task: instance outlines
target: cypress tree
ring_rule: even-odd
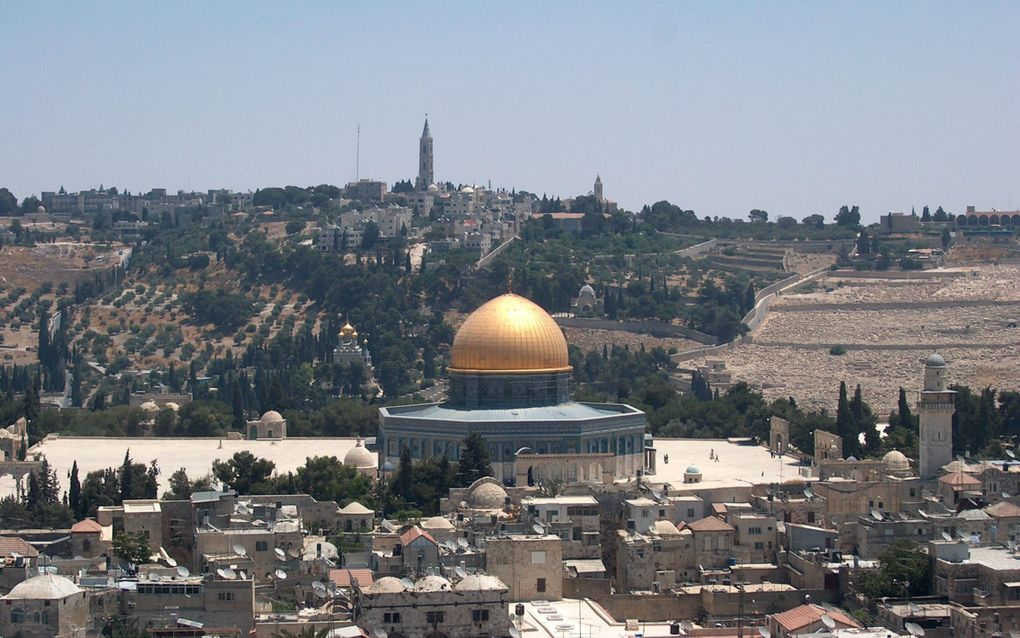
[[[69,482],[69,487],[67,495],[68,499],[68,504],[76,520],[80,520],[84,517],[81,506],[81,487],[78,475],[78,469],[76,461],[74,461],[71,470]]]

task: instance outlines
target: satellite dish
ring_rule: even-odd
[[[1003,499],[1007,499],[1011,497],[1010,496],[1009,493],[1004,491],[1001,496],[1002,496]]]
[[[662,501],[663,497],[662,493],[656,490],[651,490],[651,494],[654,500],[658,501]]]
[[[228,580],[233,580],[237,578],[237,574],[232,568],[226,568],[222,570],[223,572],[223,577]]]
[[[813,497],[813,493],[810,487],[806,486],[803,491],[804,496],[808,499],[814,498]]]
[[[314,581],[312,584],[313,589],[317,592],[325,592],[326,588],[324,584],[320,581]]]
[[[405,577],[400,580],[401,584],[407,589],[409,590],[414,588],[415,584],[410,578]]]
[[[914,614],[922,613],[922,608],[917,603],[913,602],[909,602],[908,605],[909,610]]]
[[[190,573],[187,567],[183,566],[184,565],[180,565],[176,567],[176,571],[179,577],[184,578],[189,577]]]
[[[771,631],[766,627],[762,626],[758,628],[759,635],[763,638],[771,638]]]
[[[836,624],[832,617],[827,613],[823,613],[820,618],[823,625],[830,630],[834,629],[836,626]]]
[[[545,535],[545,531],[543,526],[537,523],[535,523],[532,528],[535,533],[539,535]]]
[[[301,554],[299,550],[296,548],[292,548],[287,551],[287,555],[291,558],[295,559],[300,558]]]
[[[457,543],[461,549],[466,549],[470,546],[467,540],[463,538],[458,538]]]
[[[275,551],[276,558],[281,561],[286,559],[286,553],[280,548],[275,548],[274,553]]]
[[[228,571],[222,568],[220,568],[216,570],[216,574],[222,579],[228,579],[227,572]]]
[[[275,577],[280,580],[284,580],[288,577],[285,571],[281,569],[277,569],[274,573]]]
[[[693,623],[689,620],[685,620],[680,623],[681,628],[686,632],[692,631],[694,627]]]
[[[468,575],[466,570],[462,567],[461,566],[457,566],[454,571],[458,578],[463,579]]]
[[[872,509],[870,513],[871,513],[872,518],[876,520],[881,521],[883,520],[883,516],[881,512],[876,509]]]
[[[521,638],[521,633],[519,629],[515,626],[511,624],[509,631],[511,638]]]
[[[160,575],[156,573],[151,573],[149,576],[149,580],[152,582],[159,582],[161,579]],[[42,567],[41,570],[44,573],[53,573],[49,571],[50,567]]]
[[[248,515],[250,512],[249,508],[243,503],[239,503],[237,506],[237,512],[240,514],[244,515]]]
[[[944,531],[941,534],[943,540],[948,541],[952,541],[952,537],[951,536],[948,532]]]
[[[178,565],[177,561],[171,557],[166,557],[165,556],[164,561],[169,567],[177,567]]]
[[[241,570],[238,574],[240,580],[247,580],[247,575],[245,571]]]
[[[380,628],[373,629],[373,634],[374,638],[387,638],[388,635],[386,631]]]
[[[1009,449],[1006,449],[1005,452],[1007,456],[1011,459],[1016,459],[1016,455],[1013,450]]]
[[[241,556],[246,556],[246,550],[244,546],[240,544],[233,544],[232,548],[235,554]]]
[[[916,623],[912,622],[907,622],[904,626],[909,634],[916,637],[920,637],[925,635],[925,630],[921,626]]]

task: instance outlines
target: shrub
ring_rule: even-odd
[[[836,356],[840,356],[846,354],[847,350],[846,346],[840,345],[835,345],[829,349],[830,355]]]

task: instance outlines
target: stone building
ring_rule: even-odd
[[[449,400],[445,403],[380,407],[379,463],[397,465],[402,451],[406,448],[414,461],[446,455],[453,463],[459,460],[462,441],[469,432],[479,433],[486,440],[496,479],[510,484],[515,480],[514,465],[518,452],[529,451],[538,454],[612,454],[615,458],[615,479],[631,478],[646,468],[645,414],[626,404],[576,402],[571,399],[571,372],[566,341],[559,327],[548,313],[528,299],[509,293],[486,302],[466,319],[455,336],[449,368]],[[583,463],[567,466],[579,474],[564,476],[566,482],[583,480],[580,472],[588,468]]]
[[[604,299],[597,296],[593,287],[586,283],[580,289],[576,298],[572,300],[572,310],[575,317],[594,318],[601,318],[605,315],[604,306]]]
[[[735,530],[732,526],[716,516],[709,516],[689,524],[688,528],[693,532],[693,541],[696,558],[699,565],[706,569],[719,569],[727,567],[734,556]]]
[[[287,423],[280,413],[274,410],[268,410],[257,420],[249,420],[247,423],[247,432],[249,440],[277,439],[285,439],[287,434]]]
[[[503,637],[509,635],[509,587],[497,577],[486,574],[468,574],[455,584],[437,574],[429,574],[414,581],[385,576],[366,587],[355,586],[357,602],[353,619],[359,626],[383,630],[392,638],[407,638],[426,636],[484,636]]]
[[[642,591],[665,592],[679,584],[701,582],[693,544],[693,532],[689,529],[679,529],[669,520],[658,520],[651,523],[644,532],[617,530],[616,565],[616,588],[621,591]]]
[[[255,581],[250,573],[243,576],[236,572],[234,578],[224,578],[218,575],[209,577],[150,576],[138,581],[134,589],[124,589],[121,594],[121,614],[139,619],[141,626],[147,624],[164,625],[172,613],[179,620],[213,627],[237,629],[246,636],[254,627]]]
[[[568,559],[601,558],[600,539],[600,516],[601,510],[597,501],[593,496],[571,496],[565,495],[553,497],[530,497],[522,499],[521,504],[522,508],[530,513],[533,520],[541,524],[546,531],[562,538],[562,557]]]
[[[71,539],[72,555],[88,558],[108,554],[112,551],[112,535],[113,529],[112,525],[104,527],[93,519],[85,519],[74,524],[70,529]]]
[[[349,322],[345,321],[339,332],[337,345],[333,351],[333,363],[338,364],[348,364],[354,362],[360,363],[367,369],[372,368],[372,359],[368,347],[368,340],[359,341],[359,333]]]
[[[952,417],[955,411],[954,397],[956,393],[946,389],[946,362],[941,355],[934,353],[925,360],[924,381],[917,407],[919,418],[919,477],[926,480],[937,478],[941,468],[952,461]]]
[[[546,600],[554,601],[562,598],[563,561],[561,539],[554,535],[516,535],[494,537],[486,540],[486,570],[510,585],[509,601]]]
[[[435,185],[433,147],[433,139],[430,133],[428,120],[426,116],[422,134],[419,141],[419,152],[418,173],[415,186],[417,191],[422,192],[428,191],[429,187]]]
[[[89,603],[86,592],[69,579],[55,574],[43,574],[28,579],[13,587],[9,593],[0,597],[0,635],[21,638],[70,638],[84,635],[89,622]]]

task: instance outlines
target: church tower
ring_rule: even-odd
[[[938,477],[940,469],[952,461],[952,417],[955,412],[954,391],[946,390],[946,362],[940,354],[933,353],[925,361],[924,383],[918,402],[919,426],[919,474],[921,479],[933,479]]]
[[[600,175],[597,174],[596,179],[594,185],[594,198],[600,209],[602,204],[604,203],[603,189],[603,185],[601,180]]]
[[[419,150],[419,171],[416,183],[416,190],[423,192],[427,190],[429,186],[434,183],[433,159],[433,140],[430,133],[428,121],[426,116],[422,135],[420,139]]]

